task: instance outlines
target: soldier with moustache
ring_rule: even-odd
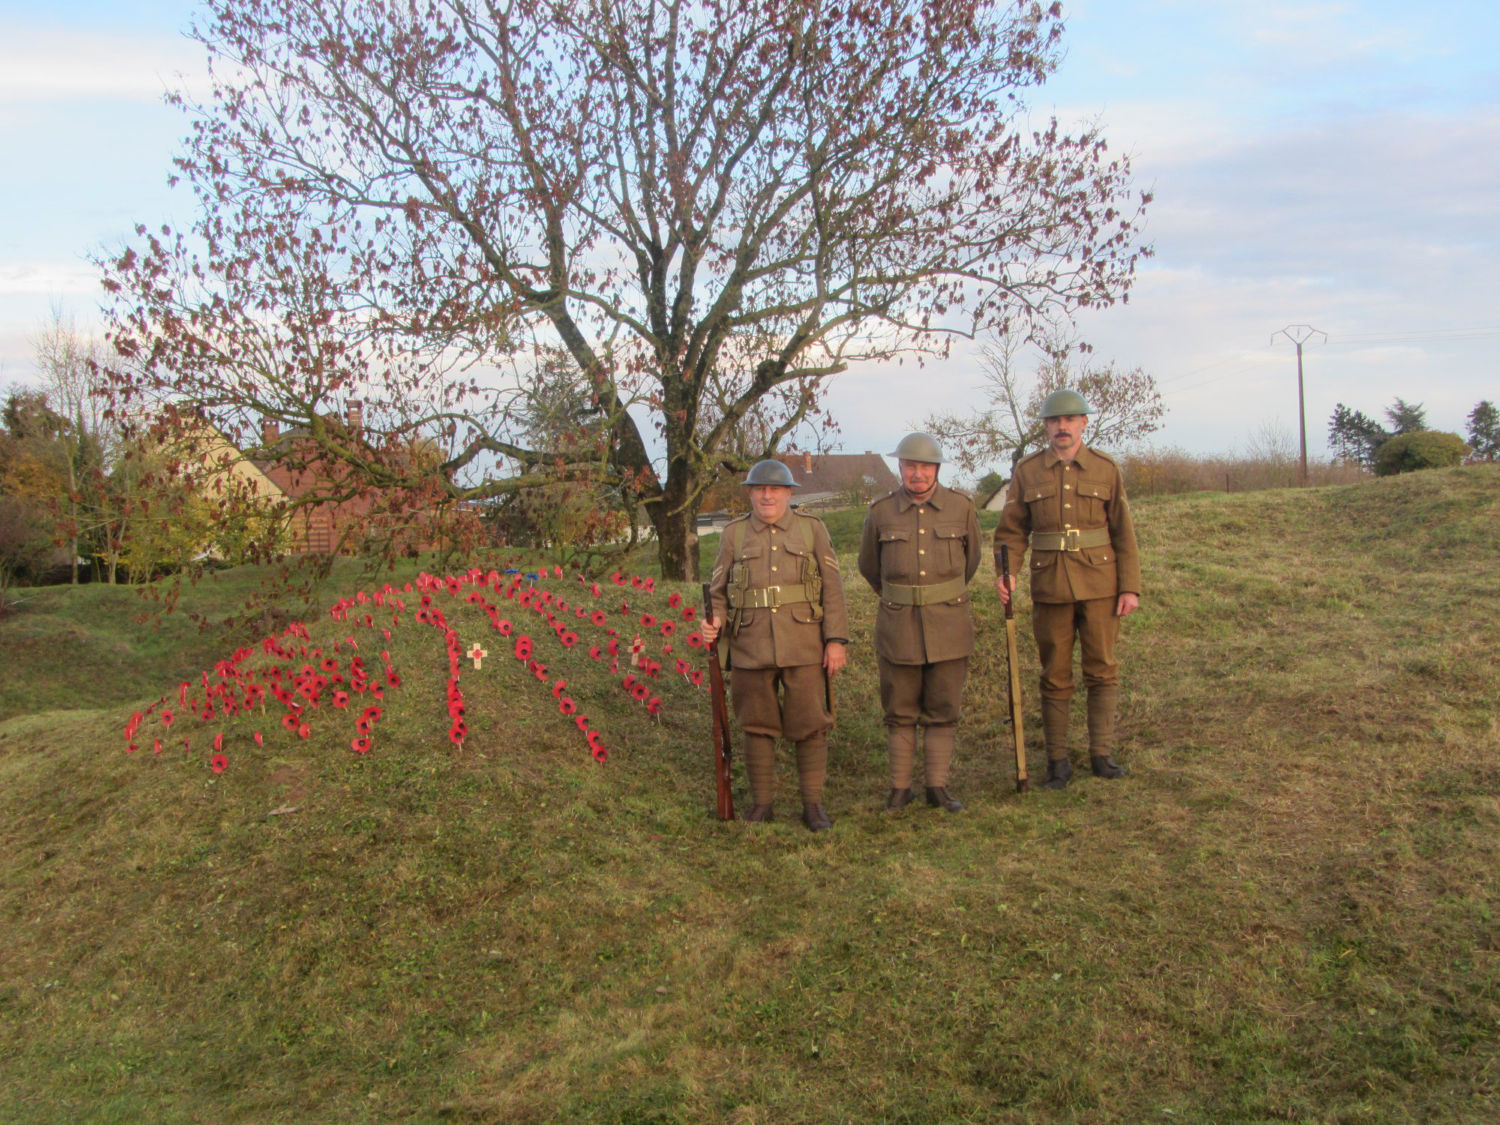
[[[922,728],[926,802],[954,813],[963,807],[948,789],[965,680],[975,638],[967,587],[978,568],[982,550],[976,511],[970,498],[937,482],[943,453],[932,435],[914,432],[901,440],[892,456],[897,457],[902,485],[868,506],[857,567],[879,598],[875,634],[881,700],[887,733],[891,785],[885,807],[896,812],[911,802],[918,727]]]
[[[725,526],[710,583],[711,619],[703,623],[702,634],[711,645],[723,630],[727,634],[733,709],[744,736],[744,754],[753,803],[746,821],[771,821],[775,794],[774,744],[779,736],[795,744],[805,827],[814,832],[829,829],[833,822],[822,806],[827,760],[826,735],[833,723],[828,682],[846,666],[847,616],[836,554],[823,521],[790,509],[791,494],[798,485],[786,465],[772,459],[755,464],[745,480],[752,512]]]
[[[994,539],[995,551],[1005,544],[1019,572],[1028,546],[1034,632],[1041,665],[1040,687],[1044,737],[1048,758],[1047,787],[1061,789],[1073,775],[1067,740],[1071,699],[1074,691],[1073,650],[1077,639],[1087,697],[1087,722],[1093,775],[1113,780],[1127,773],[1112,757],[1120,672],[1114,651],[1122,619],[1138,609],[1141,580],[1138,550],[1121,470],[1110,457],[1082,443],[1091,408],[1079,392],[1063,389],[1048,396],[1041,409],[1048,446],[1017,463]],[[1013,575],[1008,584],[997,574],[995,587],[1002,603],[1008,604],[1018,579]]]

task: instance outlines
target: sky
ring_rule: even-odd
[[[1359,0],[1251,5],[1238,0],[1073,0],[1065,5],[1064,60],[1031,101],[1033,114],[1055,113],[1063,123],[1098,122],[1114,153],[1130,156],[1138,188],[1155,194],[1144,229],[1154,255],[1142,264],[1127,304],[1085,313],[1076,326],[1098,361],[1144,370],[1155,378],[1168,412],[1151,445],[1199,455],[1229,455],[1297,440],[1297,349],[1281,331],[1299,325],[1315,331],[1303,349],[1309,456],[1325,457],[1327,421],[1338,402],[1379,418],[1396,397],[1423,404],[1431,427],[1464,433],[1467,414],[1481,398],[1500,403],[1500,62],[1500,5],[1490,0]],[[202,50],[182,35],[196,6],[186,0],[55,0],[42,4],[0,0],[0,365],[0,387],[33,379],[34,341],[56,310],[85,332],[97,328],[98,278],[86,256],[120,246],[137,222],[185,224],[191,216],[189,192],[166,185],[187,121],[161,99],[167,88],[203,86]],[[962,347],[942,362],[855,370],[830,380],[827,400],[843,450],[885,452],[930,413],[986,406],[977,348]]]

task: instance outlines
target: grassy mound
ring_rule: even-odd
[[[482,670],[459,662],[467,736],[451,741],[449,641],[405,591],[401,624],[313,616],[289,660],[257,647],[243,668],[364,661],[398,671],[366,754],[350,746],[360,708],[307,707],[308,738],[285,729],[276,709],[176,720],[160,755],[151,752],[160,710],[244,641],[133,632],[119,591],[41,595],[0,628],[7,721],[0,725],[1,1119],[21,1121],[456,1121],[1491,1120],[1495,1101],[1500,950],[1492,909],[1500,898],[1499,621],[1500,471],[1482,467],[1422,473],[1351,487],[1140,502],[1147,591],[1125,631],[1121,783],[1083,778],[1063,793],[1014,794],[1003,703],[1003,644],[986,568],[975,597],[985,639],[974,661],[954,783],[965,812],[879,811],[886,785],[869,630],[874,605],[852,572],[852,542],[840,535],[856,630],[829,761],[833,831],[813,837],[797,824],[794,769],[782,756],[780,820],[767,827],[715,822],[705,694],[674,663],[702,664],[682,629],[661,637],[680,589],[542,582],[571,605],[537,610],[485,593],[513,634],[503,637],[467,588],[431,595],[461,644],[488,648]],[[664,664],[642,702],[608,669],[607,633],[575,616],[584,604]],[[66,637],[82,637],[65,661],[38,644],[23,668],[10,659],[16,637]],[[599,764],[560,696],[573,699],[609,750]],[[545,611],[577,628],[579,643],[564,648]],[[153,704],[131,755],[123,725]],[[513,655],[525,631],[544,676]],[[228,768],[211,769],[215,733]]]

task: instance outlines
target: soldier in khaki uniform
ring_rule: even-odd
[[[1080,643],[1093,774],[1116,779],[1127,772],[1111,757],[1120,677],[1114,651],[1120,620],[1138,608],[1141,583],[1139,557],[1122,475],[1113,459],[1082,444],[1090,407],[1079,393],[1062,389],[1048,396],[1041,407],[1049,446],[1017,463],[993,544],[1007,546],[1018,570],[1028,545],[1031,549],[1030,577],[1034,631],[1039,653],[1044,738],[1049,761],[1046,787],[1061,789],[1069,783],[1073,772],[1067,746],[1070,703],[1074,688],[1072,658],[1075,635]],[[1008,587],[998,574],[995,589],[1007,605],[1017,580],[1013,575]]]
[[[898,811],[911,801],[917,727],[922,725],[927,804],[955,812],[963,807],[947,790],[967,668],[975,639],[966,587],[978,569],[982,550],[976,513],[972,500],[937,483],[943,453],[930,434],[913,433],[902,439],[892,456],[897,456],[903,485],[869,505],[857,567],[879,597],[875,634],[882,708],[887,729],[891,782],[886,808]]]
[[[733,709],[744,735],[746,767],[753,798],[747,822],[772,820],[775,785],[774,748],[778,735],[795,743],[803,810],[803,823],[813,832],[829,829],[833,823],[821,805],[827,758],[826,732],[832,725],[827,684],[846,665],[847,615],[835,550],[822,520],[788,509],[796,483],[786,465],[769,459],[755,464],[746,479],[752,512],[725,526],[710,585],[712,620],[703,624],[704,638],[712,643],[727,626]]]

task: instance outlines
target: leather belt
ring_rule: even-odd
[[[1030,536],[1030,546],[1033,551],[1077,551],[1083,549],[1110,545],[1112,541],[1108,527],[1107,528],[1072,529],[1062,532],[1032,532]]]
[[[879,595],[882,600],[891,604],[919,606],[950,601],[962,595],[968,585],[964,577],[957,577],[944,582],[928,585],[909,585],[883,584]]]
[[[798,585],[774,586],[745,589],[739,599],[730,599],[731,608],[774,608],[784,604],[809,603],[813,601],[805,584]]]

